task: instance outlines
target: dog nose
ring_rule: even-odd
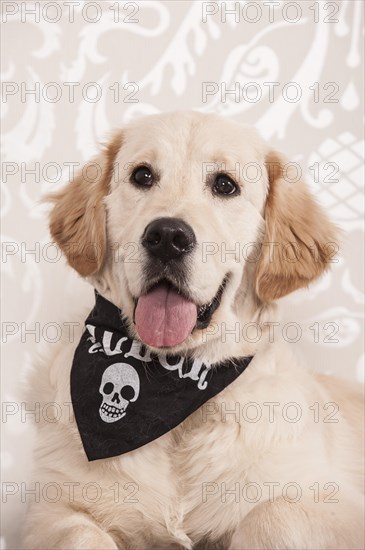
[[[165,263],[172,259],[178,259],[192,250],[196,243],[196,239],[193,229],[181,219],[165,217],[152,221],[145,229],[142,239],[142,244],[150,254]]]

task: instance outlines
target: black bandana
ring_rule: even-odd
[[[177,426],[207,401],[216,395],[242,374],[253,357],[245,357],[215,365],[203,364],[200,360],[171,355],[166,357],[151,353],[142,343],[129,337],[119,309],[96,292],[96,304],[85,323],[86,329],[75,352],[71,373],[71,396],[76,420],[84,448],[89,461],[121,455],[149,443]]]

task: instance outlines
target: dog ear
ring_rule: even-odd
[[[87,276],[98,273],[104,265],[106,254],[106,231],[104,202],[104,197],[108,194],[110,181],[113,173],[113,163],[122,143],[122,136],[120,132],[115,134],[103,151],[92,161],[86,164],[78,175],[63,189],[56,193],[49,195],[46,199],[54,204],[50,217],[50,230],[52,237],[67,257],[68,263],[83,276]]]
[[[307,285],[322,274],[330,265],[331,260],[338,249],[336,241],[337,230],[327,217],[322,209],[317,203],[307,188],[303,179],[298,177],[298,166],[293,163],[287,163],[281,155],[273,151],[266,156],[266,164],[269,180],[269,187],[265,210],[265,234],[260,257],[257,264],[256,275],[256,293],[262,302],[269,302]]]

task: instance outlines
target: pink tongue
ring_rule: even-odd
[[[166,285],[160,285],[147,294],[139,298],[135,312],[135,321],[138,334],[144,343],[156,347],[174,346],[183,342],[192,331],[197,321],[197,307],[193,302],[188,300]]]

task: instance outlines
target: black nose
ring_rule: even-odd
[[[196,243],[196,239],[193,229],[181,219],[165,217],[152,221],[145,229],[142,239],[142,244],[150,254],[165,263],[173,259],[179,259],[185,254],[191,251]]]

